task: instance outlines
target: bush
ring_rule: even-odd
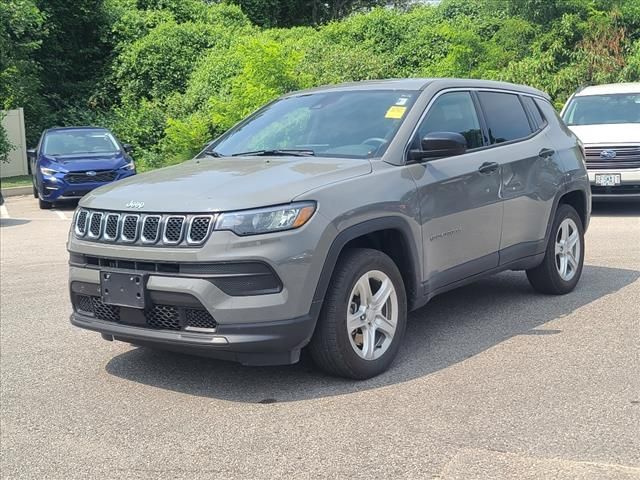
[[[110,28],[108,42],[113,46],[109,77],[97,83],[91,97],[68,105],[54,117],[64,123],[90,123],[108,125],[123,140],[136,146],[136,159],[141,170],[176,163],[191,157],[207,142],[256,109],[287,91],[348,81],[396,77],[455,76],[505,80],[532,85],[548,92],[559,107],[576,88],[586,83],[640,80],[640,4],[635,0],[503,0],[443,0],[438,6],[420,5],[409,8],[367,8],[389,2],[344,2],[349,7],[339,15],[359,9],[366,10],[317,27],[271,28],[280,25],[294,25],[303,19],[307,25],[333,18],[325,4],[312,21],[310,12],[297,12],[302,2],[260,2],[253,0],[227,0],[219,2],[196,0],[104,0]],[[232,4],[239,4],[262,28],[252,25],[240,8]],[[46,123],[50,118],[44,110],[39,120]]]

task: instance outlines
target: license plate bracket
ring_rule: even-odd
[[[102,302],[106,304],[133,308],[144,309],[146,305],[146,290],[147,276],[145,275],[106,271],[100,271],[101,294]]]
[[[615,186],[620,185],[621,181],[621,174],[595,174],[595,181],[596,185],[601,186]]]

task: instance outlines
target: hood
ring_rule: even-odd
[[[610,124],[588,125],[574,125],[569,127],[585,145],[600,144],[604,144],[608,145],[621,143],[640,144],[640,124],[636,123],[628,124]]]
[[[141,211],[181,213],[192,212],[212,212],[238,210],[274,205],[289,202],[303,193],[322,186],[371,172],[371,163],[364,159],[346,159],[303,157],[235,157],[231,158],[208,158],[192,160],[181,164],[130,177],[99,188],[86,195],[79,204],[84,207],[115,210],[126,210],[129,202],[142,202]]]
[[[122,152],[107,154],[93,154],[89,153],[69,155],[56,155],[58,156],[43,155],[41,162],[42,166],[53,168],[60,171],[69,172],[75,172],[93,170],[109,170],[119,168],[125,165],[129,161]]]

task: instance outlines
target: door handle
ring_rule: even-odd
[[[484,162],[478,169],[479,172],[483,174],[489,174],[493,173],[497,171],[500,165],[496,162]]]
[[[555,150],[546,148],[544,148],[538,153],[539,157],[544,158],[548,158],[554,155],[555,154]]]

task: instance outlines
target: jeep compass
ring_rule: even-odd
[[[331,374],[357,379],[373,377],[388,368],[400,348],[408,312],[426,304],[433,296],[502,270],[524,270],[534,290],[548,294],[565,294],[573,290],[581,276],[591,207],[590,189],[583,153],[575,136],[560,120],[545,93],[528,87],[489,81],[453,79],[406,79],[354,83],[290,93],[267,105],[212,142],[192,160],[104,186],[83,197],[75,214],[69,237],[72,324],[101,333],[103,338],[257,365],[294,364],[305,346],[318,366]]]

